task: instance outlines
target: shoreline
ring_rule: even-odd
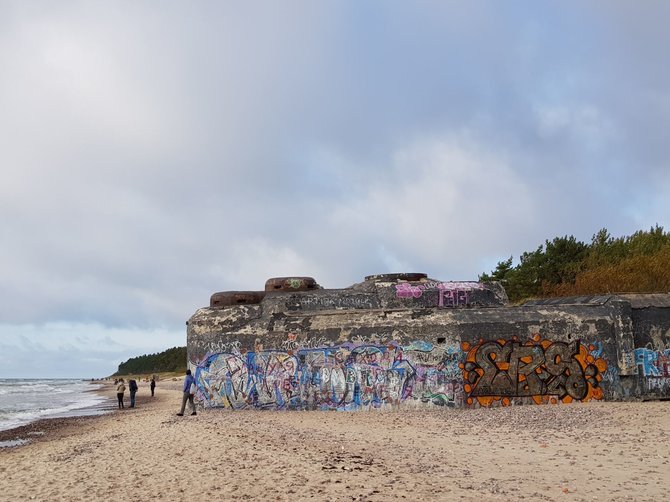
[[[214,499],[279,500],[288,502],[297,499],[377,501],[388,500],[460,500],[477,502],[507,500],[578,501],[662,500],[670,490],[670,402],[598,402],[465,410],[411,410],[334,413],[318,411],[293,411],[198,409],[198,416],[175,416],[181,403],[181,382],[159,382],[154,399],[146,387],[140,388],[135,409],[116,410],[105,415],[44,420],[30,426],[37,430],[49,423],[51,427],[32,443],[0,450],[0,472],[5,480],[3,496],[9,499],[62,500],[175,500],[194,491]]]
[[[105,382],[101,381],[90,381],[81,379],[81,383],[95,385],[95,388],[82,389],[81,394],[92,393],[104,398],[96,403],[74,403],[82,406],[80,407],[57,411],[57,409],[45,410],[45,414],[41,416],[38,414],[28,418],[19,419],[17,423],[13,423],[10,427],[4,428],[8,423],[4,423],[0,424],[3,428],[0,428],[0,448],[10,447],[14,446],[11,442],[15,439],[13,436],[29,435],[33,438],[38,435],[33,432],[36,423],[51,420],[56,420],[70,418],[101,415],[112,411],[112,404],[107,393],[102,390],[105,388]],[[51,428],[51,426],[45,426],[45,428]],[[78,379],[68,379],[73,381]],[[29,412],[32,410],[25,410]]]
[[[0,430],[0,449],[21,447],[33,443],[48,439],[53,435],[72,426],[79,424],[84,420],[93,420],[102,416],[113,413],[116,409],[116,399],[109,396],[108,388],[111,382],[96,381],[91,383],[100,384],[100,388],[92,388],[84,391],[98,394],[106,399],[92,406],[88,406],[54,414],[54,415],[36,419],[27,423],[6,429]]]
[[[148,385],[141,388],[145,391],[136,395],[136,408],[129,410],[129,392],[125,392],[124,400],[127,404],[126,409],[118,409],[115,386],[112,380],[97,380],[88,383],[100,386],[83,391],[97,394],[106,399],[97,404],[54,414],[54,415],[37,419],[27,423],[6,429],[0,430],[0,450],[17,448],[42,441],[50,440],[71,428],[76,428],[89,421],[93,423],[98,419],[118,413],[123,413],[127,409],[131,412],[138,409],[140,405],[145,404],[151,399],[150,392]],[[181,382],[159,381],[164,391],[175,387],[176,382],[181,389]]]

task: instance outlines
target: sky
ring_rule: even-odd
[[[502,260],[533,250],[557,236],[572,235],[586,243],[602,227],[616,237],[659,225],[670,228],[670,66],[668,62],[670,3],[663,1],[333,1],[240,2],[224,1],[0,1],[0,378],[59,377],[95,378],[110,375],[128,358],[186,345],[186,320],[217,291],[262,290],[268,277],[312,276],[325,288],[347,287],[371,274],[420,271],[440,280],[475,280]]]

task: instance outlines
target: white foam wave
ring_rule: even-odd
[[[57,416],[69,416],[81,414],[89,414],[83,412],[98,407],[109,399],[89,391],[101,386],[78,380],[11,380],[5,379],[0,381],[0,395],[2,395],[3,405],[0,414],[0,430],[5,430],[24,425],[39,419]]]

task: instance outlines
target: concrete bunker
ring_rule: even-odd
[[[453,407],[567,403],[575,401],[670,398],[670,294],[639,295],[613,295],[537,300],[510,307],[503,287],[497,283],[435,280],[422,273],[368,275],[363,282],[341,289],[324,289],[311,277],[285,277],[268,279],[264,291],[214,293],[209,306],[199,309],[187,322],[188,362],[198,381],[197,400],[209,407],[285,409],[361,410],[397,407]]]

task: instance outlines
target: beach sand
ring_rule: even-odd
[[[598,403],[456,410],[365,412],[301,412],[198,410],[198,416],[175,416],[181,402],[180,382],[160,381],[153,399],[145,382],[141,383],[137,407],[102,416],[47,420],[5,433],[0,439],[31,438],[29,445],[0,449],[0,500],[131,500],[371,500],[546,500],[569,501],[665,500],[670,494],[670,402]],[[114,400],[114,387],[110,384],[104,390]]]

